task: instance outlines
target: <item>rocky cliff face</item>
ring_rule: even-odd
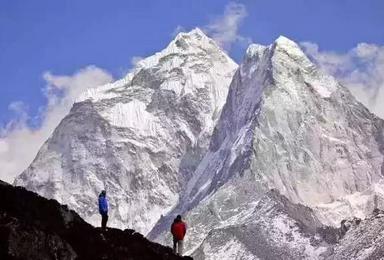
[[[83,220],[73,211],[53,200],[47,200],[32,192],[27,191],[23,188],[16,187],[0,182],[0,196],[2,200],[0,207],[0,259],[7,259],[121,259],[191,259],[179,257],[173,254],[171,249],[148,241],[142,235],[131,230],[124,230],[110,229],[102,234],[98,228],[94,228]]]
[[[230,82],[237,65],[210,39],[199,30],[195,29],[189,33],[181,33],[162,51],[139,62],[134,71],[121,80],[85,93],[81,97],[41,149],[31,166],[15,180],[15,184],[23,186],[48,198],[53,198],[68,205],[92,224],[96,224],[98,215],[96,204],[98,193],[103,189],[107,190],[111,206],[111,222],[112,226],[134,228],[146,234],[161,216],[165,214],[177,204],[180,192],[207,150],[212,132],[226,98]]]

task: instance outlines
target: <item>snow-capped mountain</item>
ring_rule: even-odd
[[[99,218],[96,205],[97,193],[105,187],[111,201],[111,221],[114,226],[134,228],[163,243],[170,244],[169,226],[176,214],[184,214],[189,227],[185,246],[188,253],[199,259],[318,259],[332,257],[332,248],[339,252],[344,250],[333,245],[340,239],[337,229],[341,220],[352,217],[364,218],[376,208],[384,208],[384,121],[371,113],[332,77],[320,70],[302,51],[296,43],[282,36],[269,46],[250,45],[242,63],[239,67],[210,39],[197,28],[189,33],[181,33],[162,51],[139,62],[134,71],[115,83],[93,89],[83,94],[41,149],[31,166],[16,179],[15,183],[68,205],[91,223],[98,224]]]
[[[23,186],[48,198],[53,198],[75,210],[90,223],[98,226],[100,219],[97,206],[98,193],[105,188],[111,204],[110,223],[114,226],[124,228],[133,228],[145,234],[149,231],[159,218],[175,206],[179,198],[179,193],[208,147],[211,134],[225,102],[229,85],[237,66],[214,42],[198,29],[186,33],[180,33],[164,50],[139,62],[133,72],[117,82],[89,90],[80,97],[46,143],[42,147],[32,164],[15,180],[15,184]]]
[[[211,140],[209,151],[202,160],[188,184],[175,211],[185,212],[191,238],[185,242],[190,254],[194,252],[196,259],[220,259],[214,252],[220,252],[225,255],[235,251],[234,259],[281,259],[282,254],[289,259],[311,258],[316,260],[324,251],[327,245],[322,248],[309,240],[308,235],[296,228],[297,217],[270,214],[277,201],[266,199],[269,190],[275,189],[292,203],[299,203],[310,207],[321,225],[338,225],[342,219],[354,216],[364,217],[378,207],[382,207],[383,200],[384,122],[372,114],[332,77],[319,70],[306,56],[297,44],[284,37],[280,37],[270,46],[251,45],[231,84],[227,100]],[[169,224],[165,217],[149,235],[164,242],[164,231]],[[264,251],[272,247],[281,249],[267,257]],[[255,244],[256,237],[261,246]],[[271,209],[259,212],[267,207]],[[286,252],[297,252],[291,255]]]

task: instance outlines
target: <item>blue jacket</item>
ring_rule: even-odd
[[[107,214],[108,212],[108,202],[106,197],[102,195],[100,195],[99,198],[99,213],[103,215],[103,214]]]

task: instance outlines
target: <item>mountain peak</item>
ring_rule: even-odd
[[[275,41],[272,46],[277,52],[282,51],[286,53],[290,56],[295,59],[301,59],[308,60],[307,56],[296,42],[284,36],[280,35]]]
[[[250,58],[255,57],[260,57],[262,54],[267,48],[267,46],[262,45],[253,43],[251,44],[250,44],[246,51],[246,56]]]
[[[208,38],[208,36],[199,28],[197,27],[188,32],[180,32],[176,37],[176,39],[186,37],[194,37],[199,38],[204,37]]]
[[[175,44],[176,46],[179,50],[180,50],[184,52],[192,48],[190,47],[201,49],[199,48],[205,49],[212,48],[219,49],[218,45],[201,30],[201,29],[197,27],[192,30],[188,32],[180,32],[170,44],[169,47],[173,48]]]
[[[296,62],[300,63],[305,66],[311,66],[311,63],[305,54],[297,43],[290,39],[284,36],[279,36],[274,42],[273,44],[267,46],[259,44],[254,43],[250,44],[246,51],[246,58],[251,58],[252,60],[256,59],[260,59],[267,49],[269,53],[268,58],[276,57],[275,61],[285,61],[288,59],[292,59]]]
[[[275,44],[289,46],[295,47],[298,46],[294,41],[282,35],[281,35],[275,40]]]
[[[188,32],[181,32],[170,42],[166,48],[159,52],[154,55],[144,59],[137,63],[138,68],[151,67],[158,63],[162,57],[175,54],[182,55],[192,55],[201,54],[202,52],[217,53],[225,54],[216,43],[210,38],[199,28],[196,28]],[[229,62],[234,63],[230,58],[226,56]]]
[[[226,99],[230,82],[238,66],[210,38],[206,37],[199,28],[187,33],[181,33],[163,50],[138,62],[135,68],[124,78],[114,83],[97,88],[83,95],[78,102],[60,124],[33,163],[39,165],[39,173],[33,173],[34,165],[26,170],[15,182],[50,198],[54,198],[66,203],[72,208],[78,210],[83,217],[95,225],[98,213],[93,205],[99,191],[110,187],[111,207],[118,205],[118,209],[111,214],[111,225],[119,227],[134,227],[145,234],[149,231],[161,215],[172,209],[178,200],[180,190],[203,154],[208,148],[209,140]],[[62,176],[71,176],[68,183]],[[101,143],[109,145],[98,149]],[[87,158],[97,158],[97,163]],[[39,189],[38,186],[53,189]],[[75,197],[81,194],[81,200]],[[83,136],[93,136],[88,139]],[[56,184],[46,184],[52,181]],[[50,157],[53,152],[55,158]]]

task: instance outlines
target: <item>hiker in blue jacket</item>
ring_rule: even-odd
[[[108,202],[106,196],[106,191],[104,190],[100,193],[98,202],[99,206],[99,212],[102,216],[101,227],[104,232],[106,230],[106,226],[108,219]]]

